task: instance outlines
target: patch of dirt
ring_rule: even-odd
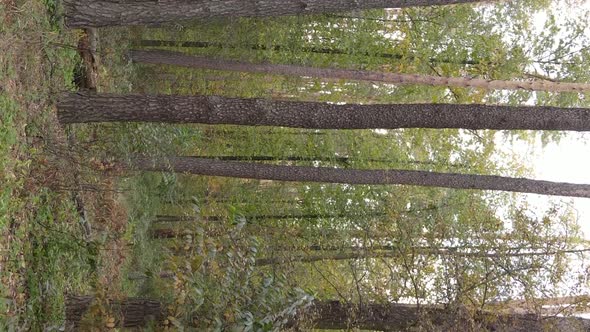
[[[13,22],[13,16],[15,7],[16,8],[15,4],[15,0],[0,0],[0,4],[1,4],[5,7],[4,14],[4,24],[9,25]]]

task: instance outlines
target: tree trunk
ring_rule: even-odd
[[[350,213],[320,213],[298,214],[271,214],[249,215],[242,216],[248,221],[255,220],[268,220],[291,219],[324,219],[335,218],[358,217],[358,215],[354,215]],[[199,217],[189,216],[161,215],[157,215],[154,221],[155,223],[170,222],[174,222],[195,221],[199,220]],[[212,215],[214,216],[203,216],[203,219],[210,221],[220,221],[227,220],[227,216]],[[364,217],[371,217],[386,216],[388,212],[372,212],[361,215]]]
[[[574,317],[549,317],[530,314],[508,314],[478,310],[471,314],[467,308],[458,308],[454,310],[442,306],[426,305],[417,306],[412,304],[392,303],[381,304],[377,303],[349,304],[336,301],[315,301],[311,308],[307,311],[315,329],[323,329],[346,330],[353,328],[364,330],[393,331],[404,331],[421,326],[430,331],[482,331],[527,332],[556,331],[570,332],[577,331],[590,331],[590,320]]]
[[[93,27],[139,25],[157,25],[193,19],[209,19],[221,17],[264,17],[350,11],[364,9],[387,8],[399,8],[417,6],[446,5],[477,2],[482,0],[364,0],[360,1],[328,0],[259,0],[255,1],[235,0],[208,0],[188,1],[178,0],[156,1],[123,1],[101,0],[66,0],[64,4],[66,25],[70,27]]]
[[[430,331],[457,331],[476,330],[521,332],[554,331],[570,332],[575,331],[590,331],[590,320],[574,317],[547,317],[530,314],[513,314],[493,313],[486,311],[478,310],[471,314],[466,310],[452,310],[442,306],[424,305],[418,307],[412,304],[392,303],[379,304],[379,303],[348,304],[335,301],[314,301],[311,307],[307,309],[303,319],[310,319],[315,329],[349,329],[353,327],[359,329],[385,331],[404,331],[419,325],[431,327]],[[151,319],[161,323],[166,317],[162,305],[158,300],[129,298],[121,301],[110,301],[111,304],[120,309],[123,319],[118,321],[116,327],[144,327]],[[68,298],[66,305],[66,325],[68,331],[78,331],[80,327],[79,323],[84,313],[89,307],[93,300],[92,296],[75,296]],[[290,323],[296,326],[296,321]]]
[[[258,99],[229,98],[217,96],[126,95],[73,93],[64,94],[58,104],[58,116],[61,123],[115,122],[120,121],[180,123],[226,124],[261,126],[278,126],[317,129],[356,129],[435,128],[493,129],[502,130],[557,130],[590,131],[590,109],[547,107],[472,105],[450,104],[396,104],[364,105],[350,104],[340,105],[316,102],[304,102]]]
[[[221,198],[217,199],[210,199],[206,202],[217,204],[244,204],[261,203],[273,205],[287,206],[291,206],[296,207],[302,204],[304,200],[296,199],[291,199],[273,200],[261,198],[255,199],[251,201],[246,199],[241,200],[237,200],[229,198]],[[183,205],[194,204],[196,200],[189,198],[180,197],[175,199],[166,199],[161,202],[168,204]]]
[[[150,321],[161,322],[166,318],[165,308],[158,301],[149,299],[135,298],[129,298],[121,300],[109,300],[109,308],[114,314],[116,318],[115,323],[115,327],[142,327],[148,324]],[[94,296],[69,296],[66,301],[66,328],[70,331],[79,331],[81,322],[84,315],[91,305],[94,300]]]
[[[141,40],[138,46],[147,47],[173,47],[196,48],[206,48],[210,47],[223,48],[236,48],[236,46],[217,42],[197,41],[154,40]],[[335,48],[315,46],[306,46],[295,49],[305,52],[310,53],[338,55],[354,55],[349,50]],[[461,65],[475,65],[484,64],[485,62],[474,60],[457,60],[430,58],[427,62],[434,63],[447,63]],[[255,50],[289,51],[289,48],[281,45],[273,45],[269,47],[262,45],[253,44],[245,47]],[[371,56],[389,59],[401,59],[405,57],[401,54],[389,53],[376,53],[364,52],[363,55],[367,56]],[[410,56],[407,60],[415,60],[416,56]]]
[[[368,158],[364,159],[339,156],[328,156],[324,157],[320,156],[281,156],[259,155],[248,156],[246,155],[222,156],[191,156],[197,158],[221,160],[232,161],[268,161],[277,162],[302,161],[317,163],[317,162],[336,163],[345,167],[349,166],[353,163],[363,162],[378,163],[388,163],[409,164],[420,165],[439,166],[461,168],[467,168],[468,164],[454,163],[439,163],[432,161],[408,160],[385,159],[379,158]]]
[[[502,252],[501,249],[496,252],[480,251],[462,251],[455,248],[417,247],[403,248],[404,252],[393,246],[390,246],[391,249],[386,249],[387,245],[382,247],[387,251],[379,251],[379,247],[357,248],[355,250],[347,252],[330,252],[318,255],[308,255],[298,254],[287,257],[283,257],[261,258],[256,260],[256,266],[262,266],[273,265],[296,262],[303,263],[308,263],[324,261],[353,260],[371,258],[396,258],[405,255],[447,256],[471,258],[491,258],[514,257],[528,257],[551,256],[562,254],[587,253],[590,249],[554,250],[547,250],[525,251],[528,249],[523,247],[522,251],[514,252]]]
[[[431,76],[433,75],[408,74],[329,68],[303,67],[304,66],[271,64],[267,63],[259,64],[213,58],[185,55],[181,53],[165,51],[157,51],[135,50],[130,52],[130,56],[133,61],[141,63],[175,65],[195,68],[281,75],[304,76],[326,79],[342,79],[400,84],[419,84],[437,86],[489,89],[512,90],[548,91],[555,92],[590,92],[590,84],[583,83],[555,82],[543,80],[514,81],[502,80],[493,80],[474,78]]]
[[[285,166],[254,163],[224,161],[185,157],[172,157],[166,160],[155,160],[145,157],[137,157],[129,167],[145,171],[169,171],[202,175],[257,179],[286,181],[381,185],[394,184],[466,189],[495,190],[526,193],[590,198],[590,185],[555,182],[522,178],[513,178],[500,176],[433,172],[408,170],[375,170],[341,169],[326,167],[296,166]]]

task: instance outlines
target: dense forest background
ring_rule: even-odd
[[[130,51],[159,50],[253,63],[282,64],[449,77],[466,77],[499,80],[584,83],[589,81],[588,17],[575,2],[530,0],[258,18],[221,18],[181,22],[153,27],[138,26],[67,29],[62,5],[51,0],[7,0],[0,3],[0,129],[1,329],[8,331],[105,330],[109,329],[255,331],[328,329],[351,330],[480,331],[501,328],[507,331],[588,330],[589,323],[575,315],[588,311],[588,243],[580,229],[576,212],[568,199],[550,199],[541,210],[522,193],[394,185],[360,185],[279,181],[192,175],[167,171],[128,170],[141,157],[165,160],[178,156],[290,166],[309,166],[342,169],[397,169],[531,178],[534,166],[526,158],[505,148],[516,142],[538,149],[565,136],[563,131],[440,129],[421,128],[333,130],[278,127],[130,122],[60,124],[57,107],[66,92],[125,94],[200,95],[356,104],[485,104],[550,106],[572,108],[589,107],[585,93],[491,89],[373,82],[202,69],[134,62]]]

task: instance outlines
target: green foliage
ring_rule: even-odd
[[[3,51],[0,57],[0,110],[0,230],[2,239],[0,243],[1,278],[0,287],[0,331],[39,330],[57,328],[63,324],[64,294],[68,292],[84,292],[88,290],[87,282],[95,270],[92,266],[92,260],[96,259],[97,253],[89,250],[83,239],[77,215],[68,195],[56,191],[50,175],[48,161],[53,158],[39,140],[55,138],[52,103],[58,92],[72,87],[73,70],[78,60],[75,50],[65,45],[72,45],[76,33],[62,33],[59,29],[54,3],[37,1],[15,1],[0,3],[0,47]]]
[[[99,285],[105,262],[114,255],[104,245],[118,234],[108,233],[84,242],[78,214],[69,197],[45,184],[36,187],[27,181],[45,155],[43,148],[26,143],[25,136],[44,136],[53,131],[51,103],[62,89],[71,89],[77,60],[75,33],[63,33],[55,0],[17,2],[31,17],[13,13],[12,22],[0,21],[0,30],[18,41],[2,62],[0,82],[17,82],[17,90],[0,90],[0,229],[11,236],[9,246],[3,244],[3,282],[11,275],[21,275],[21,284],[2,282],[0,310],[11,313],[0,320],[0,330],[21,327],[37,330],[62,325],[64,292],[87,293],[120,290],[123,295],[155,297],[170,305],[168,325],[176,329],[271,331],[284,329],[309,308],[314,297],[347,301],[416,301],[422,303],[459,303],[486,309],[489,302],[515,298],[570,294],[564,288],[577,272],[568,270],[573,258],[565,253],[518,258],[509,255],[537,248],[564,251],[582,244],[571,210],[558,206],[537,217],[525,203],[510,195],[428,188],[281,183],[168,174],[136,174],[123,177],[114,185],[130,219],[121,237],[130,245],[123,270],[128,275],[140,277],[119,284]],[[395,15],[381,10],[312,16],[218,20],[156,28],[100,29],[100,91],[127,93],[199,94],[365,103],[490,103],[523,104],[533,99],[541,105],[582,106],[586,102],[576,94],[497,92],[441,87],[403,86],[187,69],[174,67],[138,66],[128,63],[124,54],[143,39],[210,42],[210,47],[165,47],[173,51],[252,61],[449,76],[464,76],[494,79],[524,79],[528,74],[555,73],[555,80],[584,81],[588,77],[587,49],[575,50],[575,43],[585,44],[583,17],[568,19],[566,31],[556,16],[550,14],[542,32],[535,31],[531,18],[549,5],[546,1],[510,1],[482,7],[460,6],[403,9]],[[396,168],[465,173],[520,175],[530,172],[519,159],[497,149],[498,135],[490,131],[408,129],[384,131],[329,131],[247,127],[126,123],[73,126],[68,129],[76,136],[87,161],[131,160],[138,154],[154,156],[189,155],[220,157],[270,157],[264,163],[352,168]],[[425,254],[419,248],[446,249],[492,253],[484,257]],[[194,216],[195,222],[155,224],[156,215]],[[153,239],[151,235],[157,229],[168,229],[183,234],[175,239]],[[505,133],[508,138],[535,141],[536,133]],[[337,253],[363,253],[349,260],[321,259]],[[25,42],[18,31],[25,28],[40,44]],[[272,266],[256,266],[257,260],[280,259]],[[542,140],[556,139],[560,134],[542,134]],[[313,263],[302,262],[301,258],[320,257]],[[23,299],[7,295],[16,289]],[[35,68],[30,76],[19,68]],[[172,273],[172,280],[161,276],[161,272]],[[575,290],[583,289],[583,281],[578,281]],[[564,36],[555,41],[558,29]]]
[[[559,250],[575,247],[576,227],[569,210],[558,208],[545,214],[540,222],[522,201],[508,195],[423,188],[318,184],[268,183],[246,180],[177,176],[170,183],[161,175],[141,176],[153,197],[154,214],[197,215],[197,223],[169,226],[185,236],[167,243],[157,242],[184,256],[168,258],[176,277],[174,290],[166,292],[178,304],[171,325],[196,324],[201,327],[265,329],[275,315],[288,305],[293,289],[300,288],[320,298],[348,301],[406,301],[410,298],[421,303],[460,303],[483,308],[491,301],[559,293],[567,277],[564,267],[572,261],[563,254],[517,258],[511,254],[536,247]],[[536,34],[530,18],[547,7],[547,3],[521,1],[481,7],[461,6],[403,9],[395,17],[380,10],[351,14],[253,19],[220,20],[152,29],[133,29],[134,45],[143,40],[177,40],[178,45],[165,48],[186,53],[253,61],[438,75],[480,77],[490,79],[523,79],[544,50],[556,48],[550,40],[558,23],[549,20],[547,33]],[[482,174],[522,175],[530,172],[519,158],[496,149],[497,133],[486,131],[408,129],[384,131],[332,131],[187,125],[175,127],[144,125],[117,125],[112,136],[132,130],[134,135],[117,137],[130,145],[124,151],[221,157],[272,157],[265,163],[360,168],[398,168]],[[269,97],[336,102],[388,103],[396,102],[479,103],[523,104],[534,98],[544,105],[578,105],[574,95],[524,92],[497,92],[441,87],[399,86],[223,72],[172,67],[138,66],[132,85],[136,92],[176,94],[217,94],[242,97]],[[368,253],[384,252],[378,247],[389,246],[400,256],[300,263],[297,258],[350,252],[355,245]],[[497,255],[479,258],[417,253],[417,247],[471,249]],[[144,283],[154,294],[167,283],[155,277],[165,267],[155,264]],[[254,260],[271,257],[284,261],[269,268],[254,268]],[[506,137],[533,141],[537,133],[511,132]],[[182,41],[207,42],[209,47],[180,47]],[[567,34],[574,38],[583,24],[574,24]],[[136,231],[145,236],[149,231],[146,220]],[[567,47],[562,41],[555,52],[564,57]],[[559,134],[542,134],[543,140],[558,138]],[[292,218],[271,218],[279,214],[289,214]],[[296,217],[304,215],[318,215],[314,218]],[[216,225],[206,221],[215,216]],[[190,322],[196,313],[200,320]]]

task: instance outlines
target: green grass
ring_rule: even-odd
[[[73,89],[73,74],[79,60],[74,47],[78,37],[77,32],[62,30],[54,1],[18,0],[13,2],[0,1],[0,48],[4,51],[0,55],[0,168],[0,331],[25,330],[38,331],[60,327],[63,323],[65,294],[88,292],[88,281],[96,270],[96,250],[84,241],[77,214],[68,192],[60,189],[60,172],[64,172],[63,165],[52,151],[64,141],[64,134],[55,120],[54,102],[61,91]]]

